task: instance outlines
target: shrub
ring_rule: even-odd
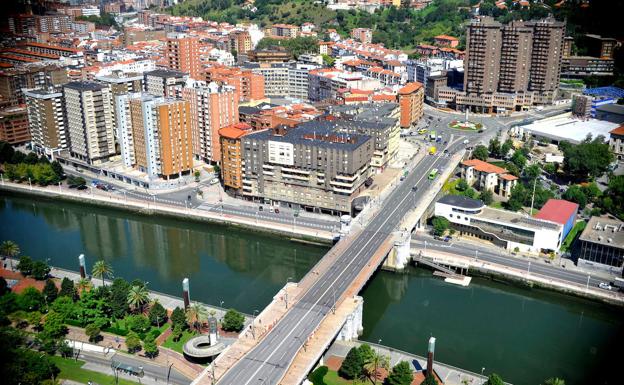
[[[234,309],[229,309],[226,313],[223,318],[222,325],[223,330],[228,331],[234,331],[238,332],[241,331],[244,325],[245,318],[242,314]]]

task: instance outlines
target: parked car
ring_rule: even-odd
[[[210,184],[213,185],[217,184],[219,183],[219,179],[215,177],[216,178],[212,178],[210,181]]]
[[[279,208],[275,208],[274,212],[277,214],[279,214],[280,210],[279,212]]]
[[[259,211],[263,211],[263,206],[259,206],[258,212]]]
[[[270,214],[271,213],[274,213],[275,209],[274,211],[274,207],[271,206],[269,209]]]
[[[447,236],[443,238],[444,242],[448,242],[452,240],[452,237],[451,236]]]

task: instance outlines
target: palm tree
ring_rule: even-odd
[[[87,291],[91,289],[92,285],[90,281],[85,278],[84,278],[80,280],[76,285],[78,292],[81,293],[86,290]]]
[[[19,255],[20,253],[20,249],[18,245],[14,242],[10,240],[6,240],[0,244],[0,253],[3,257],[7,258],[13,258]],[[11,270],[13,265],[11,260]]]
[[[364,364],[364,370],[373,383],[373,384],[377,384],[378,374],[378,370],[382,368],[389,370],[389,358],[381,354],[374,352],[371,357],[366,360]]]
[[[198,332],[200,329],[201,323],[205,322],[208,317],[208,313],[205,307],[200,304],[196,302],[193,302],[186,311],[186,318],[188,323],[193,326]]]
[[[149,302],[149,293],[144,285],[136,285],[131,287],[128,293],[127,301],[129,306],[134,309],[142,313],[144,305]]]
[[[106,277],[111,278],[113,277],[113,270],[110,264],[103,260],[98,260],[94,265],[92,269],[92,275],[97,278],[101,278],[102,280],[102,286],[104,286],[105,285],[104,280],[104,276],[108,276]]]

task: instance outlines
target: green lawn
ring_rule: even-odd
[[[349,380],[340,377],[336,371],[329,370],[323,378],[324,383],[327,385],[372,385],[371,381]]]
[[[111,323],[111,327],[103,329],[103,331],[114,334],[122,336],[126,336],[129,331],[126,326],[126,318],[114,321]],[[154,327],[153,325],[150,331],[155,330],[159,330],[159,335],[163,333],[167,329],[170,327],[170,323],[165,323],[159,327],[161,328]]]
[[[75,381],[85,384],[87,384],[89,380],[101,385],[111,385],[115,384],[115,379],[113,375],[109,375],[81,368],[86,363],[80,360],[76,361],[74,359],[64,358],[57,356],[49,357],[60,370],[59,378]],[[119,379],[119,384],[124,385],[133,385],[138,383],[120,378]]]
[[[575,224],[575,225],[570,231],[564,241],[561,247],[561,251],[564,252],[569,251],[569,249],[574,241],[577,237],[577,235],[581,233],[583,231],[587,224],[585,221],[580,221]]]
[[[179,341],[175,342],[174,340],[173,342],[173,335],[170,335],[167,339],[167,340],[161,345],[165,347],[173,350],[180,353],[183,353],[182,347],[189,339],[197,335],[194,332],[186,330],[187,331],[184,331],[182,336]]]
[[[504,209],[503,204],[502,202],[498,201],[493,201],[489,206],[493,208],[500,209]]]

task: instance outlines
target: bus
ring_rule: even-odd
[[[430,139],[431,141],[435,141],[436,139],[436,131],[430,131]]]
[[[429,174],[428,179],[431,180],[435,179],[438,174],[438,169],[435,168],[431,170]]]

